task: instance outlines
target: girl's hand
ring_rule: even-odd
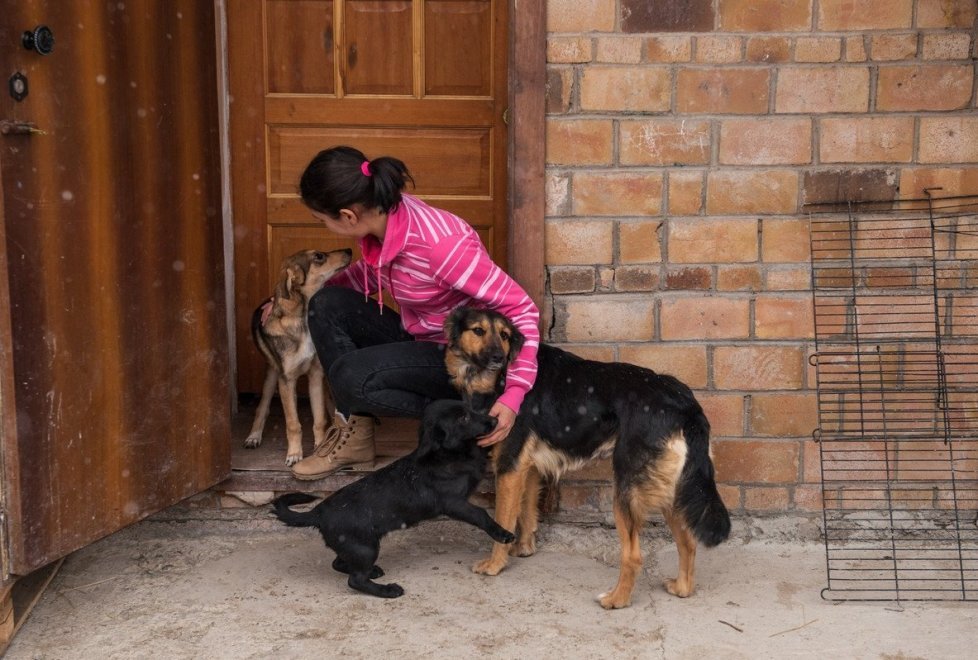
[[[501,441],[507,437],[515,422],[517,415],[518,414],[502,403],[496,402],[490,410],[488,414],[497,419],[497,424],[494,430],[490,433],[478,440],[477,444],[482,447],[488,447]]]

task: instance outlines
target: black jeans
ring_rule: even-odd
[[[459,395],[450,382],[445,362],[445,347],[441,344],[416,340],[402,328],[399,314],[387,306],[381,315],[375,299],[366,299],[362,293],[339,287],[326,287],[313,296],[309,303],[308,320],[311,336],[326,375],[338,412],[345,414],[420,418],[426,405],[436,399],[460,399]]]

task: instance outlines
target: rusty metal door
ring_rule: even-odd
[[[122,2],[31,0],[0,0],[0,121],[0,175],[2,182],[0,241],[0,353],[0,429],[9,554],[4,568],[21,575],[212,485],[229,474],[230,401],[222,226],[214,3],[191,0],[129,0]]]

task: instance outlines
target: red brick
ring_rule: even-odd
[[[615,361],[615,353],[613,348],[606,344],[578,344],[560,343],[559,347],[567,351],[586,359],[602,362],[610,362]]]
[[[842,39],[838,37],[800,37],[796,40],[795,49],[795,61],[799,62],[822,63],[839,62],[842,56]]]
[[[614,278],[615,290],[620,292],[641,291],[649,291],[657,289],[659,285],[659,267],[637,266],[619,266],[615,271]]]
[[[623,263],[658,263],[662,261],[661,246],[661,234],[662,222],[635,222],[633,223],[619,223],[619,260]]]
[[[721,121],[719,160],[722,164],[757,165],[782,164],[801,164],[810,163],[812,159],[812,127],[811,120],[807,118],[736,118]]]
[[[812,303],[810,296],[798,297],[780,296],[759,296],[755,303],[755,336],[761,339],[809,339],[814,338],[814,323]]]
[[[907,33],[888,33],[873,35],[871,39],[871,55],[873,60],[880,61],[893,61],[911,59],[916,58],[917,48],[917,35],[914,31]]]
[[[671,73],[666,67],[643,67],[608,65],[591,65],[584,69],[581,79],[580,104],[582,109],[590,111],[629,112],[637,111],[649,112],[670,110],[671,100]]]
[[[809,439],[802,443],[803,462],[802,479],[802,483],[821,483],[821,471],[820,444],[813,439]]]
[[[741,510],[742,504],[741,487],[728,485],[722,483],[718,483],[718,492],[727,509],[733,512]]]
[[[613,142],[613,128],[611,120],[590,120],[559,118],[548,118],[546,125],[546,160],[548,164],[559,165],[587,165],[610,164],[612,160]]]
[[[719,15],[720,29],[735,32],[770,32],[803,31],[809,30],[812,25],[812,0],[722,0],[719,5]]]
[[[770,73],[767,69],[730,67],[729,68],[681,69],[678,74],[676,92],[677,111],[683,113],[752,114],[766,113],[768,105]]]
[[[866,66],[846,65],[820,67],[784,67],[779,72],[776,95],[775,108],[776,113],[785,113],[866,112],[869,106],[869,70]]]
[[[546,264],[551,265],[597,264],[612,263],[612,224],[606,221],[592,221],[560,220],[547,222],[545,226]]]
[[[744,433],[744,396],[737,394],[698,393],[697,397],[710,423],[712,438],[723,437],[742,437]]]
[[[782,487],[750,487],[745,489],[744,509],[748,512],[761,513],[784,512],[790,508],[790,500],[789,489]]]
[[[545,212],[548,217],[570,215],[572,203],[570,192],[571,175],[551,171],[545,174]]]
[[[668,259],[670,263],[699,263],[708,264],[721,263],[752,262],[757,260],[757,221],[753,219],[673,219],[669,223]]]
[[[803,267],[780,268],[776,269],[768,269],[765,280],[765,286],[768,291],[808,291],[811,287],[811,280],[810,269],[807,265]]]
[[[584,36],[576,35],[576,36],[554,37],[547,39],[547,52],[546,59],[548,63],[559,64],[569,64],[590,62],[592,58],[592,42],[590,38]]]
[[[690,62],[692,55],[692,42],[690,36],[660,36],[648,37],[645,42],[645,60],[651,63],[665,63]]]
[[[647,299],[637,299],[633,297],[602,296],[600,297],[580,297],[568,299],[564,306],[564,313],[558,323],[557,333],[565,341],[573,342],[630,341],[645,341],[652,340],[654,335],[654,301]]]
[[[793,442],[729,440],[719,440],[713,444],[714,458],[718,479],[725,482],[754,483],[796,483],[798,478],[799,460],[798,444]]]
[[[972,194],[978,190],[978,167],[949,167],[947,168],[909,168],[902,170],[900,177],[900,192],[902,198],[921,198],[925,196],[924,189],[929,188],[941,188],[938,194],[943,195],[953,195]]]
[[[711,135],[710,122],[705,120],[643,119],[641,120],[623,120],[619,123],[620,161],[622,165],[684,165],[709,163],[711,150]]]
[[[820,146],[819,150],[820,162],[828,163],[877,162],[910,162],[913,152],[914,120],[908,116],[878,116],[868,117],[827,118],[819,120],[820,132]]]
[[[717,282],[716,286],[718,291],[759,291],[763,286],[763,280],[761,272],[757,266],[719,266],[717,270]]]
[[[750,425],[755,436],[770,436],[783,438],[792,437],[810,438],[818,423],[817,402],[816,395],[812,392],[795,394],[753,394],[751,398]]]
[[[705,346],[693,346],[664,343],[652,344],[626,344],[621,346],[619,352],[621,361],[651,369],[656,372],[675,376],[692,388],[701,388],[707,386],[707,363]]]
[[[944,60],[969,59],[971,49],[971,35],[967,32],[958,32],[949,34],[924,34],[922,53],[925,60]]]
[[[585,293],[593,292],[595,288],[595,273],[593,267],[569,268],[558,268],[550,268],[550,288],[552,293],[557,295],[562,294]]]
[[[614,30],[616,19],[616,0],[547,0],[547,31],[554,33],[566,32],[571,33],[598,31],[609,32]]]
[[[662,300],[660,324],[662,340],[729,339],[746,338],[749,333],[749,302],[745,299],[695,296],[668,297]]]
[[[746,51],[746,59],[749,62],[764,63],[778,63],[790,61],[790,41],[784,37],[750,37],[747,42]]]
[[[922,28],[971,28],[975,22],[978,6],[974,0],[918,0],[917,17],[917,27]]]
[[[699,63],[718,64],[727,64],[739,62],[742,58],[743,45],[742,38],[728,35],[704,35],[696,38],[695,55],[695,61]]]
[[[877,30],[907,28],[911,27],[913,8],[913,0],[820,0],[818,4],[819,10],[817,21],[818,29],[824,31]]]
[[[635,215],[642,216],[657,215],[662,211],[663,175],[658,172],[638,174],[618,172],[575,172],[573,179],[573,214],[578,215],[588,215],[619,216]]]
[[[852,37],[847,37],[845,41],[845,62],[862,62],[867,60],[867,52],[865,42],[863,36],[856,36]]]
[[[714,215],[727,214],[794,213],[798,206],[798,172],[791,170],[722,170],[709,173],[707,187],[707,212]]]
[[[668,180],[668,212],[672,215],[696,215],[702,212],[703,206],[704,173],[696,171],[688,171],[674,170],[669,173]]]
[[[798,390],[803,386],[805,375],[805,355],[802,349],[791,346],[776,346],[757,345],[753,346],[717,346],[713,356],[715,388],[722,390],[749,391],[754,390]],[[667,316],[663,310],[663,320]]]
[[[810,247],[809,224],[807,220],[789,219],[765,219],[762,226],[762,248],[761,255],[764,262],[773,263],[809,262],[810,257]]]
[[[822,490],[820,486],[796,486],[794,492],[792,501],[794,510],[808,512],[819,512],[823,510]]]
[[[630,36],[607,36],[596,39],[596,49],[595,60],[599,62],[635,64],[641,62],[644,43],[641,38]]]
[[[972,164],[978,161],[978,115],[951,117],[925,117],[920,119],[920,138],[919,161],[923,163],[963,163]]]
[[[685,267],[681,268],[673,267],[668,269],[663,289],[668,290],[708,290],[712,288],[712,269],[709,267]]]
[[[802,188],[804,203],[812,203],[851,201],[873,201],[894,199],[896,195],[896,173],[892,170],[871,168],[861,169],[819,170],[805,172]]]
[[[548,67],[547,73],[546,96],[546,114],[562,114],[570,111],[573,85],[573,70],[569,68]]]
[[[892,66],[881,67],[878,75],[876,110],[898,111],[951,110],[967,107],[971,99],[974,69],[971,65],[947,65]]]
[[[715,14],[712,0],[685,0],[681,2],[648,2],[648,0],[621,0],[621,31],[628,33],[680,32],[701,32],[710,31],[714,28]]]

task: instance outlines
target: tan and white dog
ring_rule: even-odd
[[[272,398],[276,385],[284,408],[288,446],[285,465],[291,466],[302,459],[302,430],[298,415],[296,388],[298,379],[305,374],[308,378],[308,387],[313,416],[313,434],[317,445],[324,440],[327,422],[325,413],[327,393],[324,382],[324,374],[308,329],[307,316],[309,299],[333,276],[349,265],[353,253],[348,249],[329,251],[306,250],[295,253],[283,261],[274,296],[256,309],[252,317],[252,337],[268,364],[260,401],[252,428],[244,443],[245,447],[253,448],[260,445]]]

